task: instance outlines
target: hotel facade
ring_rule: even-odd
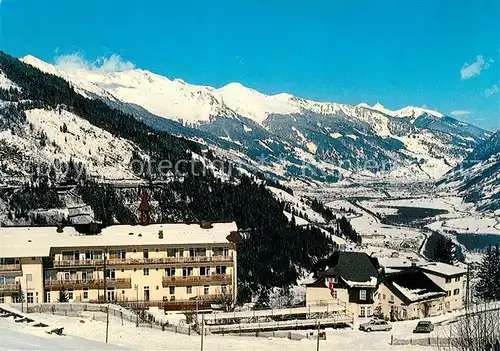
[[[235,301],[237,293],[237,244],[241,238],[238,234],[236,224],[232,223],[191,223],[132,225],[117,225],[85,231],[75,226],[61,227],[0,227],[0,303],[19,302],[23,300],[29,303],[51,303],[58,302],[61,290],[66,291],[69,302],[96,302],[100,301],[119,302],[154,302],[173,310],[201,303],[209,304],[223,297]]]

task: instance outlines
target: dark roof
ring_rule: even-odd
[[[378,277],[378,263],[376,259],[369,257],[366,253],[360,252],[349,252],[337,251],[325,261],[322,263],[329,268],[318,275],[322,277],[341,277],[346,280],[356,282],[366,282],[371,280],[371,277]]]
[[[328,286],[325,283],[324,279],[317,279],[313,281],[305,284],[303,284],[307,287],[317,287],[324,288]]]
[[[383,280],[384,285],[396,296],[407,305],[417,302],[434,299],[437,297],[446,295],[445,291],[436,284],[421,271],[418,269],[406,269],[399,272],[397,272],[386,274]],[[421,297],[417,299],[411,299],[400,290],[394,284],[406,289],[413,290],[419,290],[418,292],[414,292],[413,295],[421,295]]]

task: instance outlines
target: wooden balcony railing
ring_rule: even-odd
[[[5,284],[0,284],[0,293],[15,293],[19,291],[20,290],[20,286],[19,283],[9,283]]]
[[[183,285],[192,283],[193,285],[205,283],[229,284],[233,281],[231,275],[225,274],[217,274],[215,275],[189,276],[165,276],[162,281],[163,287],[166,287],[174,285]]]
[[[216,262],[225,263],[229,263],[233,261],[233,256],[195,256],[193,257],[172,257],[150,258],[140,258],[118,259],[112,258],[106,260],[106,264],[110,266],[119,265],[133,265],[156,264],[194,263],[203,263],[207,262],[218,263]],[[57,260],[53,262],[54,267],[87,267],[104,266],[104,259],[93,259],[91,260]]]
[[[83,279],[55,280],[49,279],[45,281],[45,288],[53,290],[60,290],[64,285],[64,288],[81,289],[85,288],[94,289],[104,289],[104,279]],[[124,289],[128,289],[132,287],[131,280],[130,278],[118,278],[114,279],[110,278],[106,278],[106,287],[109,288]]]
[[[7,271],[21,271],[21,265],[19,264],[0,264],[0,271],[4,272]]]

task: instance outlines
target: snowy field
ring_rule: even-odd
[[[141,327],[136,328],[134,323],[126,322],[122,325],[120,319],[110,316],[109,337],[109,345],[104,344],[105,336],[105,323],[100,317],[93,321],[91,316],[70,317],[48,314],[32,314],[32,317],[50,324],[64,327],[65,336],[55,336],[49,335],[39,329],[15,322],[9,318],[2,318],[0,322],[1,350],[33,350],[37,349],[46,350],[82,350],[86,349],[99,350],[111,349],[130,350],[200,350],[200,335],[194,335],[190,336]],[[328,339],[320,342],[320,350],[430,350],[433,348],[413,346],[391,346],[389,342],[392,334],[396,338],[409,338],[414,337],[412,331],[418,321],[393,322],[393,330],[389,332],[379,332],[367,333],[357,330],[357,325],[352,329],[326,329]],[[306,340],[296,341],[280,338],[259,338],[248,336],[231,336],[209,335],[204,338],[204,350],[282,350],[295,351],[312,350],[316,348],[316,340]],[[437,327],[431,335],[447,335],[449,327]],[[450,314],[430,319],[435,321],[447,319],[454,314]],[[308,331],[295,331],[304,334]]]
[[[368,197],[362,198],[348,197],[327,202],[327,206],[337,211],[341,208],[350,209],[356,212],[348,217],[353,227],[362,237],[363,251],[376,252],[378,247],[377,257],[383,257],[382,248],[386,249],[388,255],[395,251],[402,253],[405,257],[414,253],[418,256],[418,251],[429,228],[448,235],[456,242],[455,234],[493,234],[500,235],[500,217],[490,213],[478,213],[472,203],[464,203],[459,196],[442,194],[418,195],[406,198],[372,198]],[[374,214],[380,216],[395,215],[399,208],[417,208],[439,210],[443,210],[447,213],[433,214],[424,220],[427,231],[422,229],[405,226],[384,224]],[[466,251],[467,261],[479,261],[483,255],[468,252],[462,244],[462,250]],[[367,245],[373,248],[368,250]]]
[[[409,207],[426,208],[444,210],[448,211],[448,213],[436,216],[433,220],[427,227],[434,230],[443,231],[453,231],[459,233],[482,234],[500,234],[499,217],[492,214],[485,214],[476,212],[473,204],[462,202],[461,198],[456,196],[441,196],[439,197],[423,197],[404,199],[377,200],[377,199],[361,201],[360,204],[364,207],[374,212],[384,215],[393,214],[398,210],[392,207]]]
[[[410,228],[399,226],[388,225],[380,223],[379,219],[371,214],[355,206],[347,200],[336,200],[326,204],[326,206],[336,209],[343,208],[355,210],[357,215],[348,217],[353,227],[362,237],[362,243],[369,245],[383,246],[387,243],[391,248],[396,249],[400,248],[403,243],[412,244],[412,246],[418,247],[419,243],[424,239],[424,235],[417,229]]]

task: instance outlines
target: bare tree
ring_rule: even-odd
[[[460,318],[454,323],[450,325],[450,331],[449,335],[444,335],[440,336],[441,341],[438,346],[438,350],[461,351],[495,351],[500,350],[500,310],[489,310],[486,304],[481,305],[477,305]]]

